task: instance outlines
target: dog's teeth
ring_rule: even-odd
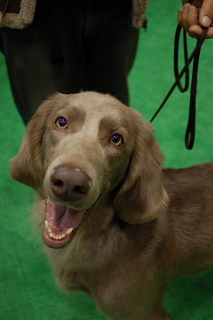
[[[72,233],[73,229],[74,228],[71,228],[66,230],[66,235],[68,235]]]
[[[68,229],[63,232],[65,233],[59,234],[54,234],[53,229],[50,223],[46,220],[45,221],[45,228],[46,228],[48,232],[50,237],[54,239],[59,240],[63,239],[67,236],[71,234],[73,230],[73,228]]]
[[[45,226],[48,230],[49,228],[49,224],[47,220],[45,220]]]
[[[50,232],[52,229],[52,228],[50,224],[46,219],[45,222],[45,226]]]
[[[52,237],[54,239],[59,240],[63,239],[68,235],[65,233],[60,235],[56,235],[52,233],[49,234],[51,238]]]
[[[62,234],[58,236],[59,241],[60,240],[65,238],[66,236],[66,234]]]

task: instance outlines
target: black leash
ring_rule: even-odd
[[[161,104],[150,121],[153,122],[156,117],[163,107],[177,86],[182,93],[188,90],[189,84],[189,66],[194,59],[193,67],[191,85],[190,99],[189,114],[188,123],[186,131],[185,140],[185,144],[187,149],[192,149],[194,144],[195,137],[196,115],[196,105],[197,83],[197,79],[199,59],[201,47],[206,38],[207,34],[207,28],[203,28],[203,30],[201,38],[197,40],[197,44],[195,48],[190,57],[188,57],[187,41],[186,34],[186,30],[182,29],[180,25],[178,25],[176,30],[175,39],[174,62],[174,71],[176,80],[166,96]],[[183,38],[184,54],[185,66],[179,74],[178,68],[179,46],[179,42],[180,38],[181,30],[183,30]],[[185,74],[185,82],[184,87],[180,81],[182,78]]]

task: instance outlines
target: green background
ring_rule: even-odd
[[[33,190],[12,180],[9,171],[9,161],[17,152],[21,143],[25,128],[13,102],[3,55],[0,54],[0,162],[0,262],[0,320],[54,320],[104,320],[108,319],[98,311],[89,297],[84,294],[69,296],[65,294],[56,286],[45,256],[39,243],[36,239],[29,217],[35,195]],[[149,6],[148,13],[149,22],[147,33],[142,29],[136,61],[129,78],[131,97],[131,107],[140,111],[144,116],[149,121],[174,81],[173,72],[173,42],[177,21],[177,10],[181,5],[178,0],[152,0]],[[198,89],[196,142],[193,151],[186,150],[184,144],[184,138],[188,115],[189,93],[182,94],[176,90],[154,122],[157,138],[165,154],[165,166],[183,167],[213,160],[213,128],[212,124],[213,114],[213,66],[212,62],[213,40],[208,40],[203,45],[200,64]],[[213,320],[213,270],[210,270],[201,275],[177,280],[169,289],[165,298],[165,307],[175,320]],[[191,49],[195,46],[196,40],[190,38],[189,45]]]

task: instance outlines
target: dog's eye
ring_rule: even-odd
[[[118,134],[115,134],[111,136],[110,139],[110,143],[115,144],[113,145],[119,146],[123,144],[123,139],[122,135]]]
[[[65,118],[61,117],[56,120],[56,125],[60,128],[67,128],[68,124],[67,120]]]

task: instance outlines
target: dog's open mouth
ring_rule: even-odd
[[[53,202],[47,197],[45,201],[46,207],[46,217],[43,235],[45,241],[48,246],[54,248],[59,248],[63,246],[73,239],[76,232],[83,219],[89,214],[89,210],[76,210],[68,207],[64,205],[58,205]]]

